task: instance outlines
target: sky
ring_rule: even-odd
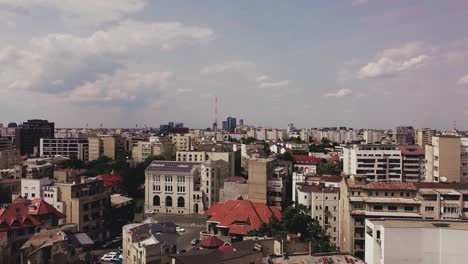
[[[298,128],[337,126],[360,128],[389,128],[402,125],[448,129],[455,123],[460,130],[468,128],[468,0],[334,0],[238,0],[234,1],[202,0],[0,0],[0,122],[22,122],[36,117],[56,122],[56,127],[97,127],[102,123],[104,127],[156,127],[169,121],[180,121],[192,128],[209,128],[214,120],[214,97],[218,98],[219,123],[228,116],[244,119],[246,124],[281,128],[292,122]]]

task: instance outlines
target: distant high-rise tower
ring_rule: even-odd
[[[215,97],[214,119],[215,119],[213,125],[213,131],[216,131],[218,128],[218,112],[217,101],[217,97]]]
[[[36,147],[38,151],[40,143],[40,139],[43,138],[47,139],[50,138],[54,138],[54,123],[46,120],[38,120],[29,120],[23,123],[20,127],[16,129],[15,142],[16,140],[16,146],[19,151],[21,155],[30,154],[34,154]]]
[[[244,121],[245,120],[241,119],[239,121],[239,126],[243,126],[244,125]]]

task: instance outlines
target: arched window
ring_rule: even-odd
[[[157,195],[156,194],[153,198],[153,205],[156,206],[160,206],[160,197]]]
[[[183,197],[179,197],[177,201],[177,207],[181,208],[182,206],[182,208],[185,207],[185,201]]]
[[[166,207],[172,207],[172,198],[171,196],[167,196],[165,200],[165,203]]]

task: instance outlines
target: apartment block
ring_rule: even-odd
[[[139,141],[134,146],[132,150],[132,154],[133,160],[137,162],[141,162],[145,161],[148,157],[153,156],[160,155],[162,154],[164,150],[163,143],[157,142],[151,142]]]
[[[73,156],[80,160],[84,161],[88,161],[88,155],[89,151],[88,146],[88,138],[62,138],[46,139],[42,138],[40,141],[40,157],[49,156],[47,157],[61,156],[69,158]]]
[[[417,129],[416,134],[416,144],[423,148],[425,148],[426,145],[431,144],[432,144],[432,138],[434,135],[435,137],[437,132],[435,129],[429,128],[420,128],[422,129]]]
[[[20,171],[17,175],[21,175],[22,178],[33,179],[47,178],[51,178],[53,177],[54,165],[48,162],[47,160],[43,159],[27,159],[22,165],[15,167],[16,169]]]
[[[248,162],[248,172],[249,178],[248,183],[249,187],[248,198],[253,202],[260,203],[264,203],[270,206],[274,206],[281,207],[285,199],[286,188],[285,179],[289,176],[291,169],[291,163],[281,161],[271,158],[266,159],[250,159]]]
[[[181,134],[170,134],[169,136],[173,145],[174,145],[174,150],[177,151],[190,151],[192,142],[191,138],[189,135]]]
[[[432,181],[439,182],[437,181],[454,182],[468,182],[468,138],[461,138],[457,136],[444,135],[442,136],[436,136],[432,137],[432,144],[426,146],[425,153],[426,165],[425,169],[426,173],[426,181]]]
[[[28,199],[40,198],[43,196],[42,193],[42,187],[46,185],[50,185],[52,183],[49,178],[35,179],[28,179],[25,178],[21,179],[21,197]]]
[[[96,137],[92,137],[88,138],[89,144],[89,154],[88,159],[91,161],[96,160],[101,157],[105,156],[113,160],[117,159],[127,151],[131,149],[130,145],[131,141],[125,138],[118,136],[104,135],[100,135]]]
[[[212,203],[219,202],[220,196],[219,189],[223,187],[224,179],[227,178],[229,169],[227,162],[220,160],[215,161],[209,160],[203,163],[187,162],[161,161],[153,161],[148,167],[145,172],[145,210],[153,210],[156,212],[161,212],[175,214],[202,214]]]
[[[229,151],[191,151],[176,151],[176,161],[195,162],[204,162],[210,159],[215,160],[223,160],[229,164],[229,176],[235,176],[235,152]]]
[[[348,252],[364,260],[365,244],[365,220],[372,218],[390,217],[397,218],[421,218],[420,211],[421,202],[416,198],[417,194],[417,189],[414,183],[410,182],[373,182],[367,183],[366,176],[360,175],[355,175],[348,179],[343,179],[340,188],[340,201],[339,208],[340,229],[339,248],[341,252]]]
[[[57,200],[63,203],[62,213],[66,214],[66,223],[73,223],[77,225],[79,231],[87,233],[93,240],[101,241],[109,237],[109,232],[106,228],[106,224],[105,220],[108,215],[106,215],[107,211],[110,207],[110,193],[104,190],[104,185],[102,180],[86,180],[84,177],[80,183],[58,183],[55,185],[57,188]]]
[[[337,244],[339,240],[339,199],[339,188],[333,187],[326,187],[323,185],[302,183],[296,186],[297,192],[295,201],[307,207],[310,211],[310,216],[318,221],[329,237],[330,235],[331,242]]]
[[[418,146],[375,145],[354,145],[343,148],[343,173],[346,175],[353,175],[355,174],[366,175],[368,181],[419,181],[423,179],[424,175],[424,162],[422,149]]]

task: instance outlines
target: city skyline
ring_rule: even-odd
[[[294,5],[281,1],[238,1],[234,3],[177,1],[124,0],[71,2],[57,1],[24,1],[0,0],[0,31],[2,38],[0,45],[0,88],[5,96],[0,97],[3,124],[37,118],[47,119],[56,123],[56,127],[97,127],[102,123],[106,127],[158,126],[170,120],[179,120],[189,127],[207,128],[214,122],[214,97],[218,96],[219,120],[231,115],[246,120],[246,124],[283,128],[292,122],[298,128],[340,126],[370,128],[390,128],[400,125],[451,129],[455,120],[459,129],[468,129],[468,108],[464,102],[468,95],[468,29],[463,27],[468,5],[465,1],[427,1],[423,2],[360,0],[329,2],[296,1]]]

